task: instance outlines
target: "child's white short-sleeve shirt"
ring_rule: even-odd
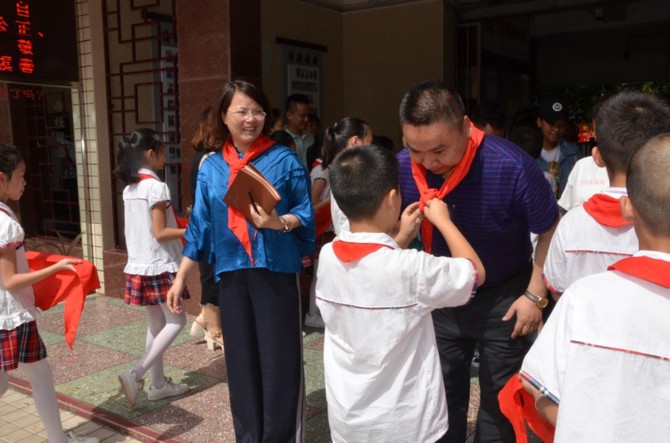
[[[182,245],[179,239],[158,242],[153,234],[151,210],[158,203],[171,201],[169,188],[164,182],[160,181],[155,173],[147,169],[141,169],[139,173],[152,175],[155,179],[146,179],[127,186],[124,190],[123,194],[125,221],[125,234],[128,257],[128,262],[124,270],[126,274],[141,275],[157,275],[167,272],[177,272],[182,256]],[[177,228],[175,214],[169,207],[165,213],[166,227]]]
[[[550,398],[560,403],[555,438],[555,442],[629,442],[666,441],[670,435],[670,319],[670,289],[615,271],[608,271],[583,278],[570,286],[562,296],[523,362],[521,376]],[[646,256],[670,262],[670,255],[654,251],[640,251],[634,255]]]
[[[617,228],[604,226],[599,223],[581,205],[572,209],[562,217],[552,238],[545,262],[543,272],[547,285],[552,292],[560,294],[564,292],[568,286],[580,278],[607,270],[608,266],[621,259],[630,256],[639,250],[638,240],[632,225]],[[615,198],[619,198],[626,193],[624,188],[607,188],[603,193]]]
[[[321,163],[318,163],[310,172],[310,176],[312,184],[318,179],[325,181],[325,185],[321,192],[319,197],[321,201],[328,199],[330,196],[330,188],[329,173],[329,169],[323,169]]]
[[[11,291],[5,290],[2,284],[2,277],[0,274],[0,330],[12,330],[25,323],[35,320],[37,316],[33,287],[29,285],[23,288]],[[16,265],[18,274],[30,272],[23,243],[25,235],[23,228],[19,224],[13,211],[5,204],[0,201],[0,249],[11,248],[16,248]]]
[[[386,234],[342,232],[335,241],[382,244],[386,246],[354,262],[346,263],[339,260],[333,250],[333,243],[326,244],[320,253],[316,290],[317,303],[326,326],[324,349],[324,366],[331,438],[336,442],[369,441],[435,441],[445,433],[448,426],[447,405],[431,313],[434,309],[461,305],[469,301],[475,288],[475,268],[470,260],[433,256],[417,250],[403,250]]]
[[[350,231],[350,224],[348,219],[339,207],[331,192],[331,216],[333,223],[333,229],[336,235],[340,235],[341,233]]]

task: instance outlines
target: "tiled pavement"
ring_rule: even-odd
[[[66,429],[76,429],[78,433],[97,436],[106,443],[167,441],[193,443],[234,442],[234,432],[229,407],[225,363],[222,351],[208,351],[204,341],[189,336],[190,322],[164,356],[165,372],[175,381],[189,384],[192,391],[181,397],[154,402],[147,401],[146,394],[140,394],[136,409],[131,409],[119,387],[117,375],[126,370],[143,355],[146,326],[146,316],[142,308],[127,307],[121,300],[100,295],[88,296],[75,344],[75,356],[70,359],[70,351],[63,339],[62,305],[45,313],[38,320],[38,328],[47,347],[61,406],[61,413]],[[0,442],[36,443],[47,441],[29,393],[29,387],[19,370],[10,373],[12,389],[0,399]],[[322,359],[323,331],[308,329],[304,341],[304,351],[307,406],[306,441],[317,443],[329,441]],[[478,387],[474,378],[471,418],[478,407]]]

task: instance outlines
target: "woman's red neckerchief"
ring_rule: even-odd
[[[229,189],[238,172],[252,160],[259,156],[276,143],[262,133],[252,144],[242,158],[239,158],[237,149],[232,145],[232,137],[228,137],[222,151],[223,158],[230,168],[230,176],[228,184]],[[239,239],[253,264],[254,262],[248,228],[245,216],[239,211],[228,205],[228,226],[236,237]]]

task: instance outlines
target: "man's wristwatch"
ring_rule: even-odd
[[[524,293],[525,296],[532,301],[533,301],[538,308],[543,309],[548,305],[548,297],[540,297],[536,295],[531,293],[530,291],[526,290]]]

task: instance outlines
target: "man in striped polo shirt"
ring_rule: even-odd
[[[516,440],[512,426],[500,412],[497,397],[499,391],[511,376],[517,372],[542,320],[542,309],[547,305],[547,290],[542,280],[542,267],[551,238],[559,218],[558,208],[549,184],[534,160],[515,145],[502,138],[486,135],[471,124],[458,94],[443,82],[418,83],[406,93],[400,105],[400,118],[405,149],[399,153],[401,192],[404,207],[415,201],[423,202],[438,196],[448,204],[451,218],[480,256],[488,276],[471,303],[465,306],[434,311],[433,316],[448,402],[449,429],[443,441],[465,442],[470,385],[470,363],[477,344],[480,351],[479,375],[481,394],[475,441],[488,442],[496,441],[511,442]],[[450,256],[446,241],[426,223],[421,230],[422,241],[427,251],[439,256]],[[530,231],[539,235],[534,264],[531,257]]]

